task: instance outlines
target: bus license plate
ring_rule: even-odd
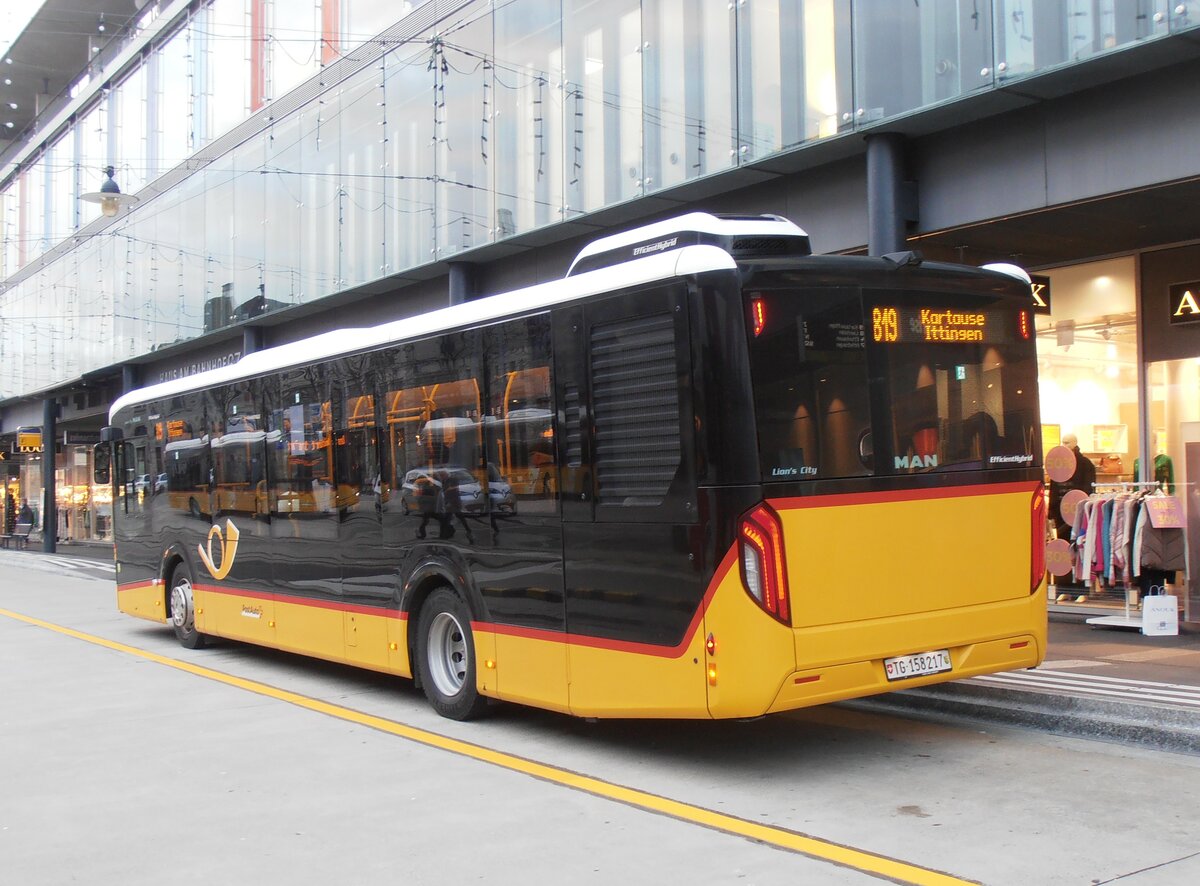
[[[952,667],[950,655],[947,649],[928,652],[890,658],[884,660],[885,672],[888,680],[892,681],[951,671]]]

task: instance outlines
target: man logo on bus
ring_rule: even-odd
[[[207,539],[207,551],[204,545],[197,545],[198,555],[215,580],[220,580],[225,578],[231,571],[237,550],[240,533],[236,526],[231,519],[227,519],[225,535],[222,534],[220,526],[215,524],[210,529]],[[219,566],[215,565],[213,558],[212,545],[214,534],[220,543]]]
[[[896,469],[915,469],[922,468],[937,467],[938,463],[938,458],[936,454],[932,454],[924,456],[918,454],[910,456],[906,455],[899,456],[895,456],[894,461],[894,465]]]

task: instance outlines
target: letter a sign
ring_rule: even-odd
[[[1169,287],[1170,306],[1171,314],[1168,322],[1175,324],[1200,322],[1200,280],[1184,283],[1174,284]]]

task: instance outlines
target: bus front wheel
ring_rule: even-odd
[[[195,613],[192,583],[187,567],[181,563],[173,571],[168,599],[171,623],[177,638],[183,647],[190,649],[199,649],[205,646],[207,637],[198,631],[195,624]]]
[[[422,608],[418,638],[417,661],[422,687],[432,707],[442,716],[457,720],[468,720],[481,714],[488,705],[488,699],[478,693],[476,681],[476,660],[469,611],[459,596],[450,587],[441,587],[433,591]]]

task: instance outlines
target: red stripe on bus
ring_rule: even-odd
[[[210,593],[249,598],[278,603],[307,606],[314,608],[407,620],[408,616],[407,612],[399,612],[382,607],[376,607],[303,597],[274,592],[266,592],[219,586],[197,584],[194,588]]]
[[[157,580],[149,580],[116,585],[118,593],[125,591],[140,590],[138,589],[157,586]]]
[[[1041,486],[1035,482],[1017,482],[971,486],[967,487],[959,486],[931,489],[915,489],[874,492],[803,496],[766,500],[777,509],[795,509],[928,500],[975,497],[981,495],[993,495],[1017,493],[1028,493]]]
[[[725,554],[681,641],[674,646],[668,647],[633,641],[626,641],[487,622],[471,622],[474,629],[517,637],[671,658],[681,657],[689,646],[718,587],[736,563],[736,545]],[[410,614],[384,608],[342,603],[276,593],[211,585],[195,584],[195,589],[205,592],[347,612],[408,620]],[[119,586],[119,590],[131,590],[140,587],[152,586],[155,582],[143,582]]]

